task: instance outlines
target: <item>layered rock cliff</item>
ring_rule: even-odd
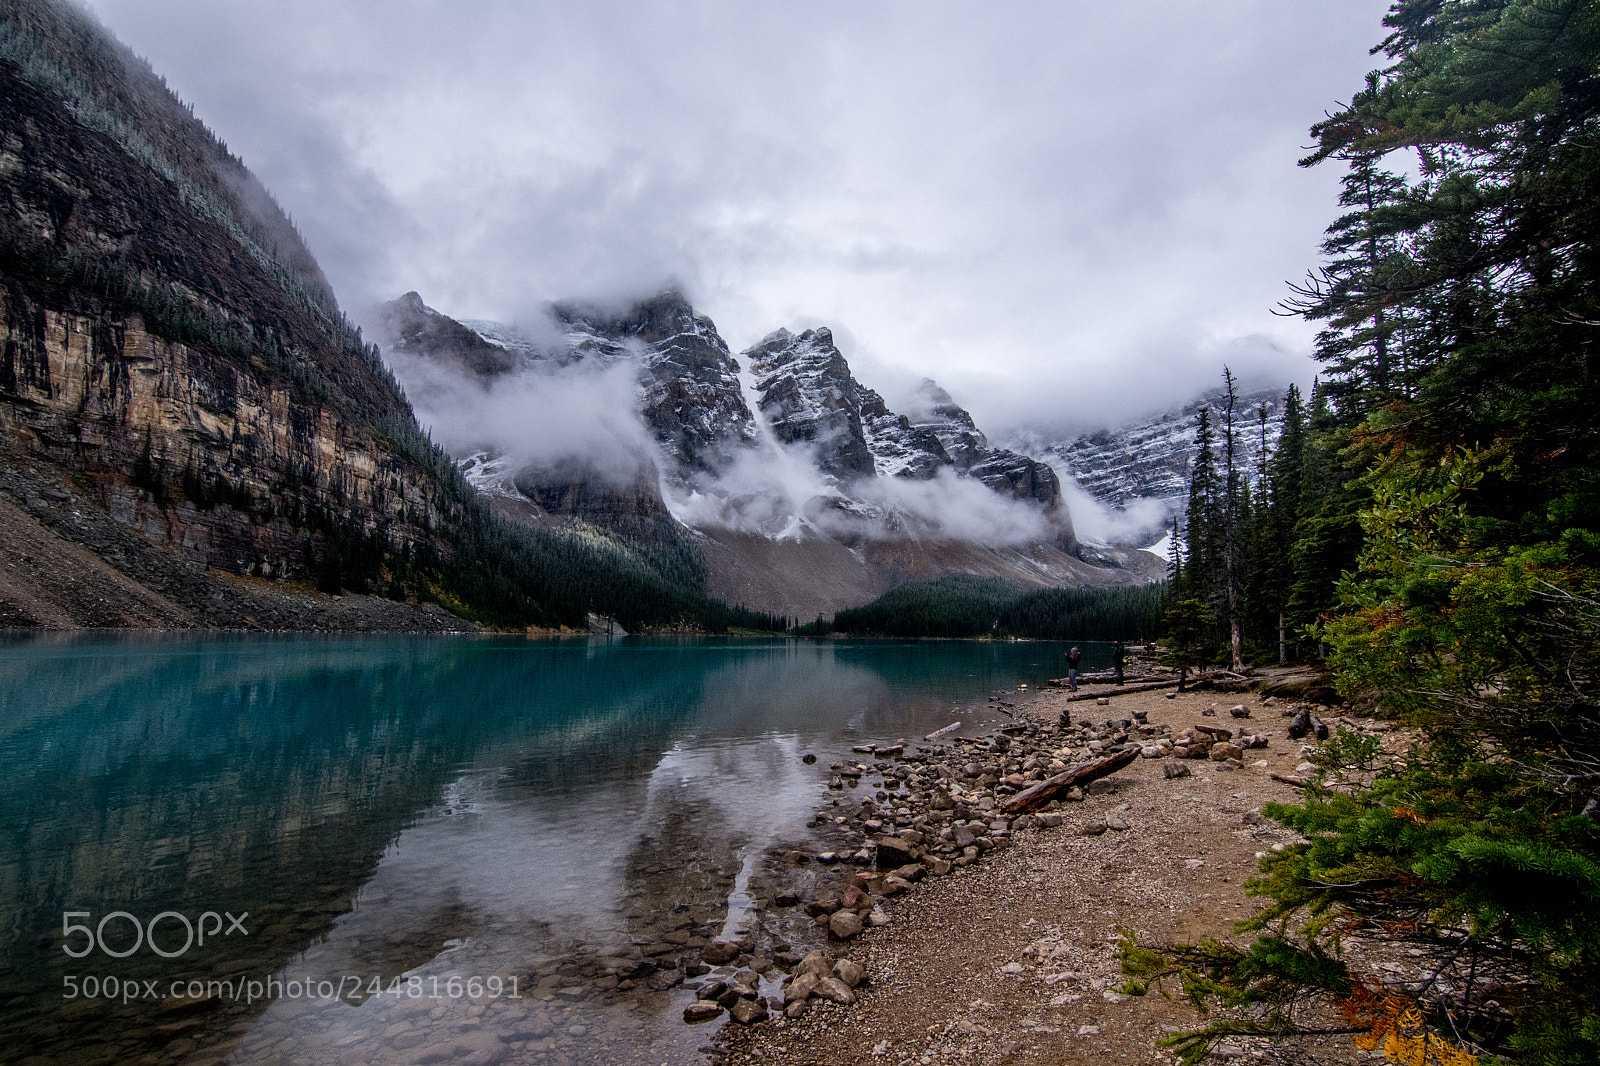
[[[0,509],[0,535],[64,559],[87,547],[99,560],[93,592],[58,594],[21,574],[0,574],[0,617],[12,624],[150,625],[156,616],[202,624],[311,628],[348,612],[312,595],[313,617],[271,601],[296,581],[414,602],[418,592],[504,625],[576,620],[602,598],[611,609],[666,622],[700,611],[694,566],[685,585],[666,574],[675,567],[621,545],[535,537],[498,527],[449,459],[425,437],[381,356],[344,318],[318,266],[285,215],[251,174],[148,67],[75,7],[49,0],[5,0],[0,7],[0,492],[18,507]],[[456,350],[478,372],[506,372],[512,359],[465,329],[428,317],[419,302],[402,309],[406,344]],[[407,616],[392,604],[367,612],[374,625],[438,629],[440,620],[422,604]]]
[[[75,12],[52,4],[17,1],[6,5],[0,73],[0,248],[0,438],[13,459],[47,464],[80,479],[107,511],[192,560],[241,574],[302,575],[330,537],[375,537],[402,549],[448,518],[448,503],[433,475],[400,454],[378,427],[411,423],[409,410],[378,357],[341,318],[319,270],[287,221],[251,176],[142,65]]]

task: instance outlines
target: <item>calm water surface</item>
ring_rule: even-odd
[[[980,729],[987,694],[1062,673],[1062,645],[694,640],[537,641],[468,637],[240,638],[14,637],[0,647],[0,1061],[177,1063],[692,1062],[711,1031],[679,1020],[691,992],[666,985],[678,949],[759,926],[803,952],[808,929],[755,902],[775,891],[772,855],[811,843],[807,820],[829,798],[827,765],[863,740],[914,739],[959,717]],[[662,969],[617,982],[615,960],[652,952]]]

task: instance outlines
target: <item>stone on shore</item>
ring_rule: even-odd
[[[830,976],[819,981],[816,988],[815,995],[839,1004],[848,1006],[853,1004],[858,1000],[854,991],[838,978]]]
[[[723,1008],[715,1002],[707,1000],[698,1000],[685,1007],[683,1014],[684,1020],[690,1024],[694,1024],[712,1020],[719,1016],[723,1013]]]
[[[860,934],[864,927],[861,917],[853,911],[840,910],[834,913],[829,919],[829,929],[832,935],[840,939],[850,939]]]
[[[809,975],[817,979],[829,975],[832,965],[831,957],[824,950],[818,949],[811,952],[799,963],[794,972],[797,980],[802,977]]]
[[[767,1007],[763,1000],[756,998],[742,998],[731,1008],[729,1012],[733,1019],[743,1025],[750,1025],[767,1018]]]
[[[865,970],[860,964],[850,959],[841,959],[835,963],[831,976],[836,978],[850,988],[855,989],[865,978]]]

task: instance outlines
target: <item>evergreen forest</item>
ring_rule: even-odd
[[[1179,662],[1324,659],[1343,695],[1355,706],[1397,720],[1416,740],[1398,755],[1367,734],[1340,732],[1318,749],[1303,801],[1266,809],[1307,842],[1266,858],[1252,890],[1269,900],[1239,945],[1215,941],[1158,948],[1125,942],[1131,991],[1175,987],[1200,1006],[1243,1008],[1169,1043],[1193,1063],[1222,1041],[1260,1040],[1292,1058],[1310,1056],[1305,1037],[1343,1032],[1395,1063],[1600,1063],[1600,516],[1596,429],[1600,400],[1600,8],[1593,0],[1399,0],[1386,15],[1378,68],[1311,131],[1314,148],[1301,165],[1342,168],[1342,192],[1316,269],[1295,286],[1283,310],[1317,322],[1321,376],[1308,399],[1291,392],[1280,446],[1261,471],[1240,470],[1231,458],[1251,413],[1200,422],[1183,550],[1174,555],[1165,630]],[[1413,960],[1423,979],[1381,983],[1352,971],[1341,947],[1360,936]]]
[[[952,574],[934,581],[903,584],[868,605],[837,612],[831,624],[815,623],[811,631],[908,638],[1018,637],[1033,639],[1100,641],[1138,641],[1157,632],[1166,593],[1162,585],[1107,589],[1044,589],[1025,592],[996,580]]]

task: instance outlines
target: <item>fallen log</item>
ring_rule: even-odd
[[[1084,785],[1122,769],[1137,760],[1141,754],[1138,746],[1131,746],[1116,754],[1086,763],[1041,782],[1015,795],[997,808],[1000,813],[1010,815],[1029,813],[1042,809],[1059,796],[1074,787]]]
[[[1180,683],[1176,680],[1119,686],[1104,690],[1100,690],[1092,692],[1084,692],[1068,695],[1066,701],[1077,701],[1110,697],[1175,687]]]
[[[1110,671],[1104,671],[1088,674],[1079,673],[1078,684],[1115,684],[1116,680],[1115,672]],[[1124,674],[1124,682],[1136,682],[1148,680],[1154,675],[1147,673],[1136,673],[1129,671]],[[1054,687],[1069,687],[1068,678],[1059,678],[1047,679],[1047,684]]]
[[[1308,783],[1305,779],[1291,775],[1285,774],[1275,771],[1269,771],[1269,777],[1273,779],[1292,786],[1300,788],[1306,787]]]
[[[961,727],[962,722],[956,721],[946,726],[927,734],[924,739],[928,741],[933,741],[952,732]]]

